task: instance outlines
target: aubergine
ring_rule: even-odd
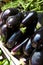
[[[8,45],[10,49],[11,46],[12,49],[13,45],[14,47],[16,42],[16,44],[21,41],[22,42],[25,38],[29,37],[30,38],[34,33],[34,26],[30,25],[29,27],[25,27],[21,28],[20,29],[17,33],[14,33],[8,41],[7,43],[7,47]]]
[[[23,46],[23,51],[25,55],[30,57],[34,49],[31,44],[32,44],[31,39],[29,39],[29,40],[26,45],[25,43]]]
[[[8,28],[12,28],[17,29],[20,25],[21,22],[24,17],[23,13],[20,12],[14,16],[10,16],[7,20],[6,23],[8,27]]]
[[[5,24],[1,27],[0,31],[1,37],[3,42],[6,43],[7,41],[14,32],[14,31],[8,28],[6,24]]]
[[[9,38],[7,43],[6,44],[7,47],[10,48],[11,48],[17,44],[22,42],[23,40],[27,38],[28,34],[26,32],[29,30],[26,30],[26,26],[25,28],[19,28],[21,29],[16,32]]]
[[[20,44],[26,37],[20,30],[16,32],[8,39],[8,40],[6,44],[6,45],[8,48],[12,48],[18,44],[19,43]]]
[[[29,12],[29,13],[22,21],[20,26],[23,27],[21,26],[29,27],[27,26],[32,25],[32,22],[36,27],[36,25],[38,21],[38,17],[37,12],[33,11]]]
[[[43,27],[39,28],[33,35],[32,40],[32,46],[35,48],[39,47],[42,43],[43,46]]]
[[[15,15],[19,12],[17,8],[9,8],[5,10],[4,10],[1,17],[4,24],[5,23],[6,23],[7,18],[10,16]]]
[[[31,59],[31,65],[43,65],[43,51],[35,51],[32,56]]]

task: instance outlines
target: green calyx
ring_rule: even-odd
[[[26,27],[22,27],[21,29],[20,27],[20,31],[24,34],[26,31]]]

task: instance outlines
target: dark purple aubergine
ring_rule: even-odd
[[[15,31],[10,30],[5,23],[1,28],[0,31],[1,37],[3,42],[6,43],[7,41],[14,32]]]
[[[25,26],[28,27],[30,25],[34,24],[35,27],[38,21],[38,19],[37,12],[33,11],[30,12],[29,12],[27,16],[22,20],[21,25],[21,26]]]
[[[15,46],[19,43],[20,43],[26,38],[23,33],[19,30],[19,31],[16,32],[9,38],[7,43],[6,44],[7,47],[10,48],[14,47]]]
[[[43,27],[42,27],[36,31],[33,35],[32,42],[32,46],[35,48],[39,47],[42,43],[43,46]]]
[[[28,40],[30,41],[26,42],[28,43],[23,45],[23,50],[24,54],[30,57],[34,49],[31,44],[32,44],[31,41],[31,39]]]
[[[1,17],[4,24],[5,23],[6,23],[7,18],[10,16],[15,15],[19,12],[17,8],[9,8],[4,11],[3,12]]]
[[[14,45],[15,47],[15,43],[16,45],[19,41],[20,44],[20,40],[22,42],[25,38],[29,37],[30,38],[34,33],[34,26],[32,27],[31,25],[29,28],[23,27],[25,28],[20,28],[20,30],[16,33],[13,34],[10,38],[7,43],[7,47],[8,45],[10,49],[11,46],[11,49]]]
[[[32,56],[31,61],[31,65],[43,65],[43,51],[35,51]]]
[[[9,49],[11,47],[11,48],[17,44],[20,43],[28,37],[32,36],[30,34],[28,35],[27,32],[29,29],[26,28],[22,28],[22,29],[20,28],[21,29],[14,33],[9,39],[8,42],[6,44]],[[25,29],[23,30],[23,29]],[[30,30],[31,31],[31,30]],[[30,33],[30,32],[29,32]],[[32,33],[33,34],[33,33]]]
[[[23,13],[19,12],[21,13],[16,14],[15,16],[11,16],[7,19],[6,23],[8,27],[8,28],[12,28],[16,29],[21,26],[20,25],[20,24],[22,20],[24,17]]]

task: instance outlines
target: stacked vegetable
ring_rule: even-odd
[[[5,46],[11,51],[11,53],[17,57],[19,55],[20,58],[21,56],[25,58],[27,63],[26,65],[28,65],[28,62],[27,62],[30,58],[31,60],[31,64],[33,65],[34,62],[34,65],[38,65],[35,63],[38,63],[40,65],[40,63],[36,61],[37,60],[37,57],[38,56],[34,54],[36,53],[37,54],[38,52],[40,53],[39,60],[39,61],[42,60],[43,61],[42,51],[43,53],[42,49],[43,51],[43,27],[39,28],[41,29],[36,30],[36,26],[38,22],[38,17],[37,12],[33,11],[25,11],[21,12],[16,8],[9,8],[4,11],[2,13],[1,20],[2,18],[2,23],[0,24],[1,34],[2,41],[3,41]],[[41,61],[42,65],[43,65],[43,64]],[[36,56],[36,57],[34,57],[35,55]],[[35,58],[36,60],[34,61]]]

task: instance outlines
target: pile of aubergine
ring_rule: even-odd
[[[34,65],[43,65],[43,26],[38,29],[36,29],[36,26],[38,22],[38,13],[35,11],[25,11],[21,12],[16,8],[9,8],[5,10],[1,13],[0,29],[0,33],[1,39],[4,44],[6,47],[11,53],[13,55],[19,59],[22,58],[20,59],[24,58],[25,60],[24,61],[24,65],[31,65],[29,64]]]

